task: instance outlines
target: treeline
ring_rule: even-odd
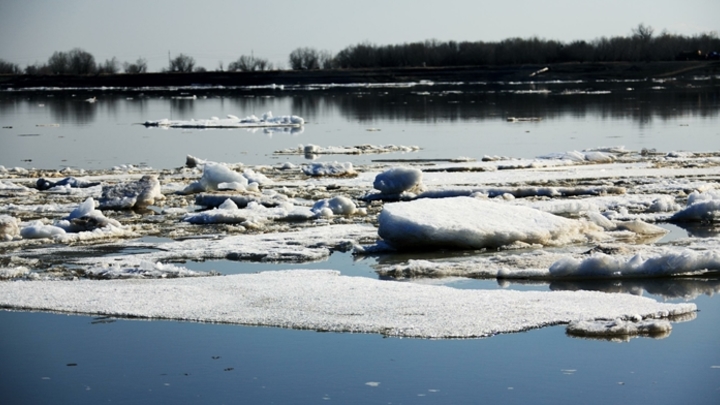
[[[568,43],[537,38],[512,38],[497,42],[465,42],[431,40],[397,45],[375,45],[368,42],[349,46],[334,55],[330,52],[308,47],[297,48],[290,53],[288,60],[291,69],[296,70],[367,68],[434,67],[534,64],[546,64],[570,62],[641,62],[685,60],[720,59],[720,39],[716,32],[687,36],[672,34],[665,31],[656,36],[653,28],[641,24],[631,30],[631,35],[611,38],[604,37],[591,41],[573,41]],[[46,63],[36,63],[22,68],[18,65],[0,59],[0,74],[56,75],[61,74],[74,74],[79,75],[129,73],[135,74],[147,72],[147,61],[140,57],[134,62],[120,63],[115,57],[98,64],[93,55],[79,48],[64,52],[55,52]],[[243,55],[223,69],[221,62],[217,71],[265,71],[276,69],[267,59]],[[206,72],[205,67],[197,66],[194,58],[183,53],[168,61],[168,66],[161,72]]]
[[[482,42],[428,41],[402,44],[379,46],[367,43],[350,46],[342,50],[333,58],[332,68],[368,68],[413,67],[424,66],[435,67],[485,65],[547,64],[571,62],[643,62],[685,60],[716,59],[720,58],[717,53],[720,49],[720,39],[715,32],[689,37],[664,32],[655,37],[653,28],[641,25],[632,30],[632,35],[624,37],[604,37],[591,41],[573,41],[568,43],[537,38],[512,38],[497,42]]]

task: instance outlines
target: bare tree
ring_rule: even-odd
[[[241,55],[236,61],[232,62],[228,65],[228,71],[259,71],[272,70],[272,64],[268,60],[261,58],[251,56]]]
[[[0,59],[0,74],[20,74],[22,71],[19,66],[19,65]]]
[[[654,29],[650,26],[646,26],[641,23],[637,27],[632,29],[632,33],[634,38],[638,39],[644,42],[649,42],[652,38],[654,33]]]
[[[66,52],[60,52],[56,51],[49,58],[47,63],[47,67],[51,73],[56,74],[65,74],[69,73],[69,58]]]
[[[193,71],[195,66],[195,61],[192,57],[182,54],[181,54],[169,61],[169,66],[166,71],[169,72],[177,72],[188,73]]]
[[[292,51],[289,57],[289,62],[292,70],[313,70],[320,69],[320,53],[316,49],[304,47],[306,48],[298,48]]]
[[[123,65],[124,72],[130,74],[139,74],[147,72],[147,61],[143,58],[138,58],[136,62],[131,64],[132,63],[125,62]]]
[[[117,74],[120,69],[120,65],[116,57],[112,57],[114,58],[106,60],[103,64],[98,64],[97,69],[97,74]]]

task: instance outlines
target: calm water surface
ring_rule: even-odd
[[[700,310],[695,320],[675,324],[671,335],[663,339],[636,338],[623,343],[567,337],[563,326],[473,340],[386,339],[376,335],[341,334],[183,322],[112,319],[45,313],[0,311],[0,403],[5,404],[46,403],[355,403],[359,404],[472,403],[584,403],[716,404],[720,398],[720,301],[713,294],[720,280],[708,279],[666,283],[502,284],[496,282],[459,279],[445,282],[455,288],[580,289],[642,293],[660,300],[677,301],[689,290]],[[424,150],[407,155],[327,156],[320,159],[363,163],[380,158],[413,158],[436,159],[498,155],[527,158],[554,152],[617,145],[638,149],[709,151],[720,147],[720,98],[715,87],[686,88],[668,83],[638,83],[439,86],[420,86],[402,89],[320,89],[312,91],[184,91],[199,96],[196,100],[171,99],[181,92],[75,92],[0,93],[0,166],[15,167],[103,169],[122,164],[148,165],[158,169],[182,166],[186,154],[217,161],[256,164],[306,161],[303,156],[273,156],[273,151],[305,144],[344,146],[363,144],[419,145]],[[135,125],[146,120],[258,115],[268,112],[303,116],[308,123],[301,132],[273,132],[237,130],[161,130]],[[334,254],[328,262],[288,266],[226,262],[187,263],[187,268],[220,271],[227,274],[287,268],[333,268],[351,276],[377,277],[370,266],[391,256],[354,261],[348,254]],[[542,122],[508,123],[506,117],[540,117]],[[97,104],[83,103],[89,96],[98,96]]]
[[[90,169],[101,169],[123,164],[147,165],[158,169],[182,166],[187,154],[220,162],[255,164],[272,164],[279,161],[304,162],[303,156],[273,156],[273,151],[310,144],[325,146],[349,146],[361,144],[418,145],[423,151],[405,155],[325,156],[320,159],[365,163],[376,158],[408,158],[441,159],[464,157],[479,159],[486,155],[532,158],[549,153],[598,147],[623,145],[631,150],[654,149],[661,151],[689,150],[693,151],[718,150],[720,131],[720,96],[716,87],[679,88],[671,83],[662,84],[641,82],[585,85],[561,83],[527,86],[419,86],[403,89],[371,89],[359,88],[305,91],[267,90],[262,92],[189,90],[184,93],[198,96],[195,100],[172,99],[183,94],[179,91],[154,93],[70,92],[0,93],[0,163],[6,167],[60,168],[68,166]],[[147,128],[137,123],[161,119],[207,119],[212,117],[261,115],[268,111],[281,115],[299,115],[308,122],[302,131],[265,132],[236,129],[192,130]],[[507,117],[542,117],[540,122],[508,123]],[[99,99],[93,104],[83,102],[91,94]]]

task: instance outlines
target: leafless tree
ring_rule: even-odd
[[[147,61],[143,58],[138,58],[136,62],[131,64],[132,63],[125,62],[123,65],[123,69],[125,73],[132,74],[138,74],[147,72]]]
[[[176,57],[170,60],[169,65],[166,71],[169,72],[179,72],[186,73],[193,72],[195,65],[195,61],[192,57],[185,55],[181,53]]]

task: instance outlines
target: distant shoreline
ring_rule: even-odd
[[[145,73],[141,74],[61,75],[0,75],[0,89],[21,91],[42,88],[95,88],[132,89],[151,87],[223,86],[227,87],[282,86],[365,83],[407,83],[424,81],[439,82],[486,82],[581,81],[661,79],[691,80],[696,76],[720,75],[720,61],[675,61],[671,62],[641,62],[571,63],[540,65],[480,66],[438,68],[434,67],[314,70],[297,71],[293,70],[250,72]]]

